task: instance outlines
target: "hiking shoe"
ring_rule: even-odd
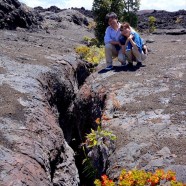
[[[111,65],[107,67],[106,66],[105,70],[112,70],[113,68],[113,66]]]
[[[133,68],[133,63],[128,63],[128,65],[126,65],[130,68]]]
[[[139,67],[143,66],[142,65],[142,63],[141,62],[137,62],[136,66]]]

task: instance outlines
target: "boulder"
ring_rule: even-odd
[[[42,16],[41,16],[35,12],[30,8],[25,5],[26,4],[21,4],[19,1],[15,0],[10,1],[2,0],[0,3],[0,28],[12,29],[16,29],[16,27],[29,28],[34,27],[38,27],[38,26],[42,20]]]

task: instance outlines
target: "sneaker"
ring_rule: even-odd
[[[133,66],[133,63],[128,63],[127,67],[128,66],[130,68],[134,67]]]
[[[137,62],[136,66],[141,67],[142,65],[142,63],[141,62]]]
[[[112,70],[113,68],[113,66],[111,65],[107,67],[106,66],[105,70]]]

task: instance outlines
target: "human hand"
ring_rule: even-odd
[[[134,36],[131,34],[130,35],[128,38],[130,40],[132,40]]]

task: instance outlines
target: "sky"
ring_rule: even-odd
[[[32,7],[41,6],[44,8],[47,8],[53,5],[54,5],[62,9],[65,8],[77,7],[78,8],[84,7],[86,9],[90,10],[92,6],[93,2],[93,0],[18,0],[23,3],[24,3],[28,6]],[[163,10],[171,11],[175,11],[183,9],[186,10],[186,0],[141,0],[141,3],[140,10],[150,9]]]

